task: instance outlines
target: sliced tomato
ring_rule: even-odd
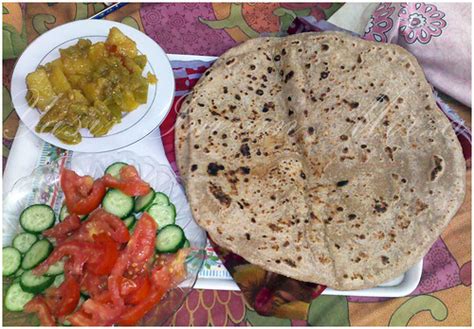
[[[104,233],[108,234],[112,239],[119,243],[124,243],[128,242],[130,238],[130,234],[126,226],[122,220],[118,217],[102,209],[98,209],[89,215],[88,219],[85,221],[83,225],[87,231],[90,237]]]
[[[33,271],[36,275],[42,275],[48,270],[50,266],[54,264],[66,256],[70,258],[65,262],[71,272],[76,275],[82,275],[84,264],[89,260],[95,261],[102,255],[102,251],[96,244],[83,241],[67,241],[56,247],[46,260],[36,267]]]
[[[89,313],[88,315],[82,308],[65,318],[74,326],[85,326],[89,327],[98,326],[98,324],[94,322],[94,320]]]
[[[186,273],[185,260],[190,250],[182,249],[175,254],[162,254],[156,259],[155,266],[152,271],[152,280],[155,285],[160,284],[161,281],[169,280],[170,287],[175,287],[186,278]]]
[[[126,249],[130,259],[132,263],[139,267],[147,262],[152,257],[154,253],[156,236],[157,225],[155,221],[151,216],[146,213],[144,213],[138,221],[133,234],[128,244]]]
[[[110,326],[117,322],[120,316],[123,312],[123,307],[118,307],[115,305],[108,303],[102,303],[97,301],[93,299],[88,299],[82,304],[81,308],[85,314],[89,314],[93,322],[93,326]]]
[[[138,304],[143,300],[147,298],[150,293],[151,289],[151,283],[149,278],[147,274],[145,274],[139,277],[134,281],[137,286],[137,288],[133,291],[128,294],[125,298],[125,302],[128,304],[136,305]]]
[[[159,302],[168,289],[168,287],[164,286],[154,286],[146,298],[140,301],[137,305],[127,308],[121,315],[118,321],[118,324],[128,326],[134,325],[159,303]]]
[[[56,322],[54,316],[53,316],[49,307],[45,299],[42,295],[37,295],[30,301],[26,304],[24,308],[24,312],[29,313],[36,313],[40,321],[41,326],[55,326]]]
[[[102,256],[94,261],[89,261],[87,264],[87,270],[92,273],[98,275],[106,275],[110,274],[115,263],[119,255],[118,244],[108,235],[104,233],[100,233],[99,235],[93,237],[94,241],[102,251]]]
[[[111,295],[109,291],[107,290],[106,290],[101,293],[93,297],[94,300],[100,303],[111,303],[112,301]]]
[[[80,298],[80,288],[79,284],[73,276],[66,275],[65,281],[57,288],[52,287],[46,290],[45,294],[47,301],[50,306],[53,313],[56,317],[59,317],[67,315],[73,312],[77,306]]]
[[[123,277],[121,277],[120,282],[120,294],[123,298],[124,297],[134,292],[138,289],[138,284],[136,281],[129,278]]]
[[[105,292],[108,292],[107,287],[107,275],[100,276],[94,274],[90,272],[86,272],[82,278],[80,283],[81,289],[85,291],[93,298],[102,294]]]
[[[120,180],[107,173],[103,178],[106,187],[115,188],[130,196],[141,196],[145,195],[150,192],[150,185],[141,179],[138,172],[134,166],[128,165],[121,168],[120,173]]]
[[[171,285],[172,279],[172,275],[169,270],[168,268],[159,266],[156,266],[156,267],[152,269],[151,276],[151,282],[153,286],[165,286],[170,287]]]
[[[91,176],[79,176],[73,170],[63,169],[61,175],[61,187],[65,195],[67,208],[72,213],[80,215],[85,215],[91,212],[99,206],[105,194],[106,190],[105,183],[100,179],[95,181]]]
[[[124,305],[124,302],[120,292],[121,284],[123,280],[123,275],[127,268],[129,264],[128,254],[127,256],[126,250],[122,251],[122,252],[114,266],[110,275],[108,278],[108,287],[111,297],[113,303],[119,305]]]
[[[108,286],[114,303],[120,305],[124,304],[123,298],[121,297],[120,290],[121,285],[125,271],[130,275],[142,272],[144,266],[153,255],[155,243],[157,226],[152,217],[145,213],[144,213],[139,221],[138,221],[133,234],[125,249],[121,253],[108,279]]]
[[[50,229],[43,232],[42,235],[47,237],[54,238],[59,242],[69,237],[70,235],[81,227],[81,221],[78,215],[70,214],[61,222],[57,224]]]

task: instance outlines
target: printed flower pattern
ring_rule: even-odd
[[[400,24],[399,31],[406,43],[411,44],[418,42],[422,44],[428,44],[433,37],[438,37],[442,34],[443,30],[447,25],[446,21],[444,20],[445,14],[432,4],[418,3],[406,3],[402,4],[398,15],[400,19]]]
[[[390,17],[393,13],[395,8],[389,3],[381,3],[374,12],[371,17],[365,29],[364,39],[380,42],[387,42],[387,32],[391,30],[393,26],[393,21],[391,17]]]

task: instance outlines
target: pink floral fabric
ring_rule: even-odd
[[[399,30],[406,43],[412,44],[418,41],[423,44],[427,44],[431,41],[432,37],[439,37],[442,33],[447,24],[443,18],[445,15],[442,11],[438,10],[435,5],[422,3],[407,3],[399,5],[401,6],[398,15],[400,19],[400,26]]]
[[[365,30],[364,38],[375,41],[396,43],[410,51],[416,57],[422,66],[429,81],[437,89],[470,107],[471,101],[471,3],[380,3],[370,18]]]
[[[391,17],[394,11],[394,7],[393,7],[388,3],[382,3],[375,11],[371,17],[366,27],[365,32],[365,37],[368,39],[380,42],[387,42],[387,38],[386,33],[392,29],[393,25],[393,21]]]

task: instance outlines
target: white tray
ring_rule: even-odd
[[[44,142],[29,131],[21,122],[10,151],[9,158],[4,172],[3,183],[3,190],[6,194],[18,179],[24,176],[29,175],[38,164],[45,151],[44,146]],[[405,296],[412,292],[417,286],[420,280],[422,271],[422,260],[408,270],[405,274],[385,284],[375,288],[351,291],[337,291],[329,288],[324,291],[322,295],[368,296],[366,297],[398,297]],[[200,272],[195,288],[200,289],[225,290],[240,290],[220,261],[215,260]],[[124,148],[142,155],[151,155],[159,162],[169,166],[161,140],[160,133],[157,128],[153,133],[135,144]],[[168,57],[172,62],[181,61],[179,62],[199,61],[210,62],[214,61],[217,57],[205,56],[179,55],[170,54]],[[215,253],[211,250],[208,251],[209,259],[215,259]]]

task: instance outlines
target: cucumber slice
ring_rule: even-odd
[[[183,243],[183,248],[190,248],[191,247],[190,243],[188,239],[186,239],[184,245]]]
[[[49,268],[45,274],[47,276],[51,276],[55,277],[56,276],[64,273],[64,268],[65,260],[61,260],[51,266]]]
[[[19,283],[13,283],[8,289],[6,293],[5,300],[4,299],[6,309],[10,311],[14,311],[16,312],[23,311],[24,307],[34,296],[34,294],[23,291]]]
[[[176,223],[175,222],[176,214],[175,208],[173,206],[167,205],[166,206],[154,204],[150,207],[149,207],[147,211],[150,216],[154,219],[158,226],[158,229],[164,228],[165,226]]]
[[[64,274],[61,274],[59,275],[55,277],[54,276],[54,281],[52,285],[53,286],[57,288],[64,282],[65,278]]]
[[[70,214],[68,210],[66,205],[64,204],[63,204],[60,211],[59,216],[59,220],[60,222],[64,221],[65,218]],[[84,221],[87,217],[89,215],[79,215],[79,219],[80,217],[81,221]]]
[[[53,249],[53,245],[47,239],[43,239],[36,242],[27,252],[24,257],[22,261],[21,266],[24,270],[28,270],[33,268],[39,264],[47,258]]]
[[[3,276],[9,276],[15,274],[16,271],[20,268],[21,260],[22,257],[20,251],[15,248],[11,247],[4,247],[2,253],[3,258],[2,263],[2,270]]]
[[[156,240],[155,246],[156,250],[160,253],[173,253],[182,248],[186,240],[185,235],[181,227],[176,225],[172,224],[166,226],[159,230]]]
[[[21,277],[21,275],[25,272],[21,267],[15,272],[14,277],[17,278]]]
[[[67,207],[65,204],[63,204],[60,210],[59,216],[59,220],[60,222],[64,221],[64,220],[69,214]]]
[[[170,205],[173,209],[175,214],[175,218],[177,213],[175,205],[172,203],[170,203]]]
[[[115,162],[106,168],[105,173],[105,174],[109,174],[116,178],[120,178],[120,172],[121,168],[129,164],[122,162]]]
[[[128,196],[117,189],[110,189],[106,194],[102,202],[102,207],[108,212],[116,216],[121,218],[125,218],[133,212],[134,206],[134,200],[132,197]]]
[[[43,291],[53,284],[55,278],[43,275],[38,276],[33,274],[31,270],[30,270],[23,273],[20,279],[20,285],[23,291],[35,294],[41,293]]]
[[[152,188],[149,193],[144,196],[140,196],[135,199],[134,213],[135,212],[136,213],[144,211],[149,205],[151,205],[155,197],[155,192]]]
[[[155,196],[151,204],[154,205],[160,205],[165,206],[170,204],[170,201],[167,195],[161,192],[157,192],[156,191]]]
[[[55,214],[52,208],[47,205],[41,204],[36,204],[31,206],[30,206],[23,211],[20,216],[20,224],[25,231],[30,233],[37,234],[41,233],[46,230],[50,228],[54,225],[55,219]]]
[[[23,232],[15,236],[12,243],[13,247],[17,249],[21,253],[26,253],[31,247],[38,239],[36,235],[27,232]]]
[[[126,225],[129,230],[132,226],[134,226],[136,220],[134,215],[131,215],[127,217],[128,218],[123,219],[124,224]]]
[[[128,228],[130,234],[133,234],[134,231],[138,221],[136,219],[135,222],[131,225],[132,226]]]

